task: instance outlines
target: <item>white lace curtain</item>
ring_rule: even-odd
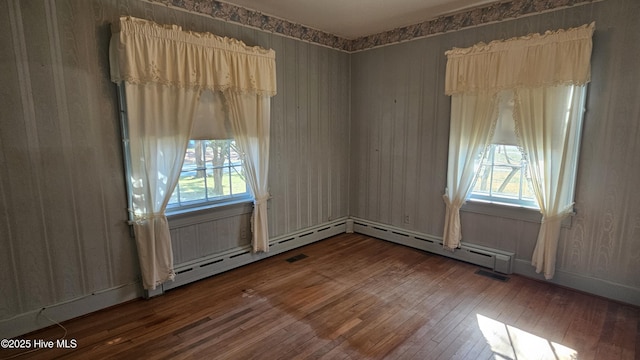
[[[475,174],[473,162],[490,144],[498,116],[499,92],[511,92],[515,103],[513,113],[518,141],[529,158],[529,170],[533,175],[534,192],[543,216],[532,263],[548,280],[554,276],[556,253],[562,219],[571,212],[573,203],[573,175],[568,164],[577,160],[574,143],[579,140],[584,99],[584,87],[590,80],[590,61],[592,46],[592,35],[595,27],[593,23],[572,29],[554,31],[485,44],[480,43],[468,48],[455,48],[446,52],[447,58],[445,93],[452,96],[448,173],[444,198],[446,209],[443,243],[445,248],[452,250],[459,247],[462,238],[459,211],[470,192]]]
[[[443,197],[446,206],[443,244],[446,249],[451,250],[458,248],[462,237],[459,211],[468,196],[475,178],[475,160],[486,146],[491,136],[497,115],[497,96],[491,93],[479,93],[453,94],[451,101],[451,115],[449,149],[449,161],[447,177],[447,187]]]
[[[573,212],[573,203],[576,163],[578,159],[578,153],[585,96],[583,86],[560,85],[556,86],[528,89],[515,89],[515,105],[514,109],[518,138],[529,159],[529,172],[531,176],[534,193],[542,214],[542,221],[532,259],[532,263],[538,273],[542,272],[547,280],[554,276],[556,254],[562,221],[565,217]]]
[[[193,134],[194,118],[198,120],[196,137],[206,136],[201,133],[218,133],[220,116],[202,116],[198,111],[212,109],[217,112],[221,108],[215,106],[216,96],[210,96],[209,92],[222,92],[229,111],[224,117],[231,121],[234,136],[245,159],[248,182],[256,201],[252,219],[253,230],[252,245],[254,251],[268,251],[268,231],[266,207],[269,146],[270,98],[276,94],[275,51],[245,45],[240,41],[205,33],[188,32],[175,25],[165,26],[132,17],[122,17],[118,23],[112,24],[112,36],[110,50],[111,80],[116,83],[124,83],[127,106],[131,162],[132,208],[134,226],[144,288],[151,289],[174,277],[173,260],[170,235],[165,212],[166,206],[178,180],[188,141]]]

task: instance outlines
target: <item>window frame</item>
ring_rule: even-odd
[[[540,207],[535,198],[533,204],[528,202],[514,201],[509,201],[509,198],[496,196],[494,197],[473,194],[473,188],[480,174],[476,171],[474,182],[465,203],[461,209],[462,210],[509,218],[511,216],[505,216],[505,213],[510,209],[516,210],[516,213],[521,213],[514,218],[521,220],[532,221],[533,217],[528,215],[521,216],[528,211],[531,212],[536,211],[539,215]],[[582,138],[586,109],[586,105],[589,92],[589,87],[587,83],[582,89],[580,96],[581,100],[581,108],[575,111],[580,111],[580,119],[576,129],[577,136],[575,156],[571,163],[572,167],[570,170],[573,175],[573,181],[571,185],[572,198],[575,202],[575,197],[578,178],[578,167],[580,155],[582,147]],[[572,215],[575,215],[575,209],[563,222],[563,227],[570,227]],[[571,111],[571,107],[567,106],[567,117]],[[494,205],[498,210],[486,210]],[[490,143],[487,149],[492,145],[500,145],[498,144]],[[469,206],[464,206],[468,203],[472,204]],[[478,169],[481,167],[481,160]],[[525,210],[522,213],[520,209]]]

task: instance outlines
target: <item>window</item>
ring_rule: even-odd
[[[167,207],[169,211],[222,203],[231,200],[250,198],[250,193],[246,182],[243,162],[238,151],[234,140],[190,140],[186,152],[178,184],[172,194]]]
[[[474,166],[475,178],[469,198],[474,200],[520,206],[539,209],[532,187],[531,178],[527,165],[527,159],[518,143],[515,132],[515,123],[513,115],[514,105],[513,91],[505,90],[498,93],[498,116],[490,146],[477,156]]]
[[[476,179],[470,197],[471,199],[523,206],[534,208],[539,208],[532,189],[531,178],[527,168],[527,162],[525,157],[518,146],[498,144],[491,144],[483,156],[479,156],[476,162]]]
[[[552,279],[555,268],[555,260],[562,222],[573,210],[577,163],[587,84],[590,80],[590,62],[595,22],[575,28],[559,30],[478,44],[465,49],[454,48],[446,52],[447,60],[445,83],[445,93],[451,96],[449,155],[445,193],[445,220],[442,245],[449,250],[459,249],[462,236],[459,211],[467,199],[474,196],[484,196],[491,200],[504,199],[521,203],[533,193],[542,216],[537,242],[533,252],[532,263],[538,273],[544,271],[545,279]],[[516,144],[497,141],[496,136],[502,129],[499,122],[516,124],[509,133],[518,134]],[[526,156],[518,155],[516,146],[521,146]]]
[[[169,225],[166,214],[168,204],[183,206],[208,203],[215,199],[237,197],[246,192],[247,178],[254,197],[251,249],[255,252],[269,250],[269,236],[267,215],[269,146],[270,100],[276,94],[275,51],[247,45],[236,39],[184,31],[177,25],[166,26],[142,19],[122,16],[118,25],[114,24],[109,57],[112,81],[119,84],[120,94],[119,109],[121,117],[129,217],[134,229],[144,289],[151,290],[175,276]],[[219,154],[224,154],[226,160],[214,159],[214,149],[208,159],[206,147],[200,142],[196,153],[196,139],[236,139],[248,155],[245,178],[242,164],[234,160],[233,141],[228,141]],[[209,135],[213,128],[229,124],[236,130],[231,136]],[[192,143],[194,160],[185,164],[185,150]],[[242,180],[239,185],[233,181],[234,175]],[[206,130],[206,135],[193,129]]]
[[[540,209],[533,190],[532,180],[526,156],[518,143],[513,115],[514,107],[514,91],[505,89],[498,94],[498,115],[491,143],[483,153],[479,154],[474,163],[475,178],[468,199],[502,204],[519,206],[536,209]],[[567,102],[560,107],[565,110],[562,119],[563,126],[555,130],[567,129],[567,139],[561,144],[568,148],[567,186],[573,198],[573,191],[577,167],[577,158],[579,150],[581,127],[586,87],[570,87],[570,95],[563,99]],[[567,128],[572,116],[577,118],[573,127]],[[559,146],[555,142],[550,141],[547,146]]]

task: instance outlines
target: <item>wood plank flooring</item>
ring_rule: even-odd
[[[506,283],[474,273],[479,267],[357,234],[344,234],[170,291],[162,296],[148,300],[141,299],[65,322],[66,338],[77,341],[77,349],[47,349],[24,354],[17,351],[0,350],[0,358],[75,359],[354,359],[640,359],[640,309],[514,275]],[[62,328],[54,326],[21,338],[56,340],[65,334]],[[309,257],[291,263],[284,260],[303,253]]]

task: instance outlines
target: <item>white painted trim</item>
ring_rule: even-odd
[[[460,210],[464,212],[469,212],[499,217],[536,223],[541,223],[542,215],[539,210],[516,205],[496,203],[482,201],[470,199],[463,204]]]
[[[474,213],[504,218],[524,221],[541,224],[542,216],[539,210],[515,205],[481,201],[479,200],[471,199],[462,205],[460,211],[465,212]],[[571,228],[572,223],[572,219],[575,215],[575,212],[571,212],[569,216],[565,217],[562,222],[562,227],[567,228]]]
[[[354,220],[350,218],[346,220],[346,233],[354,233]]]
[[[253,210],[253,200],[245,198],[242,199],[212,206],[207,206],[200,208],[194,208],[171,212],[167,212],[167,217],[170,229],[174,229],[198,224],[246,214],[251,214]]]
[[[52,320],[59,323],[68,320],[81,316],[115,305],[141,297],[143,293],[140,281],[131,283],[97,292],[78,298],[70,300],[18,315],[12,318],[0,321],[0,338],[11,338],[38,330],[55,324]]]

